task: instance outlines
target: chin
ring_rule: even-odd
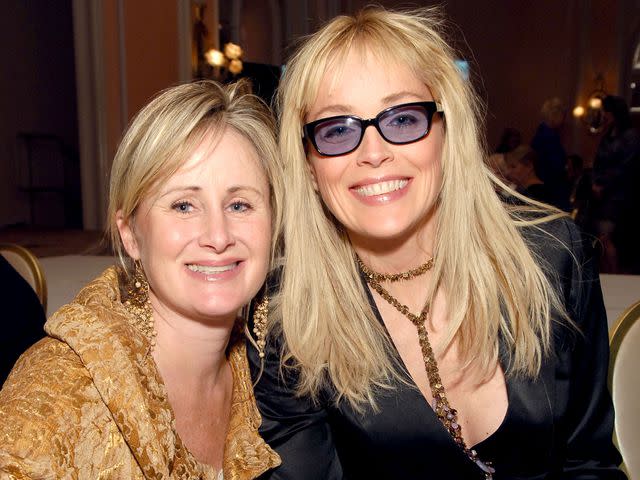
[[[208,306],[204,306],[201,308],[197,308],[194,313],[200,318],[207,319],[230,318],[235,319],[239,313],[243,305],[237,306],[233,305],[233,308],[226,308],[226,306],[217,305],[214,307]]]
[[[365,237],[382,240],[392,240],[402,238],[413,231],[410,225],[404,223],[400,224],[394,221],[395,222],[381,223],[364,230],[359,234]]]

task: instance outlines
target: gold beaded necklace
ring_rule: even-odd
[[[385,281],[394,282],[412,279],[425,273],[433,267],[433,258],[417,268],[399,274],[380,274],[370,269],[357,257],[358,264],[365,275],[367,282],[381,297],[405,316],[416,326],[424,363],[434,403],[434,410],[438,418],[456,443],[464,452],[483,472],[486,480],[492,480],[495,470],[491,466],[490,462],[483,462],[478,456],[476,450],[468,448],[461,434],[461,427],[458,422],[456,409],[452,408],[446,396],[446,392],[441,379],[436,359],[431,346],[425,324],[430,305],[427,300],[419,316],[413,314],[406,305],[402,304],[383,287],[380,282]]]

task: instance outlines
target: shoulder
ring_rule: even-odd
[[[525,242],[535,256],[542,262],[559,268],[565,265],[571,260],[580,260],[584,258],[585,253],[589,246],[579,229],[570,217],[564,215],[558,218],[553,218],[547,221],[538,220],[522,227],[521,234]]]
[[[93,386],[91,378],[76,354],[63,342],[47,337],[30,348],[19,359],[0,392],[0,436],[2,443],[0,450],[0,472],[18,472],[18,478],[29,477],[35,472],[54,475],[65,456],[64,451],[71,446],[87,427],[88,423],[83,424],[82,420],[90,411],[94,414],[101,411],[99,395]]]
[[[45,429],[53,426],[58,418],[60,428],[67,428],[68,424],[62,417],[69,418],[69,411],[78,409],[87,401],[97,401],[96,393],[92,387],[92,378],[80,359],[66,343],[47,337],[34,345],[20,357],[0,391],[0,432],[10,424],[40,425]]]
[[[521,229],[521,233],[533,256],[544,272],[554,289],[559,295],[570,315],[581,305],[591,291],[600,290],[598,273],[591,239],[578,228],[571,218],[565,216],[538,224],[526,226]]]

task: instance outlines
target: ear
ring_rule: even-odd
[[[135,237],[131,222],[133,218],[125,219],[122,210],[118,210],[116,213],[116,223],[120,236],[121,240],[126,251],[131,258],[135,260],[140,259],[140,253],[138,243]]]
[[[314,190],[318,193],[319,193],[319,189],[318,185],[317,180],[315,169],[311,161],[307,161],[307,166]]]

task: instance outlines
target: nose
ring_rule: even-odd
[[[221,253],[231,246],[235,244],[235,238],[228,218],[221,212],[214,215],[207,216],[203,223],[201,234],[199,240],[200,246],[211,249],[217,253]]]
[[[358,154],[357,163],[362,166],[367,165],[376,168],[380,166],[384,163],[393,159],[393,152],[390,145],[380,134],[375,127],[371,125],[370,128],[366,128],[361,144],[357,150]]]

